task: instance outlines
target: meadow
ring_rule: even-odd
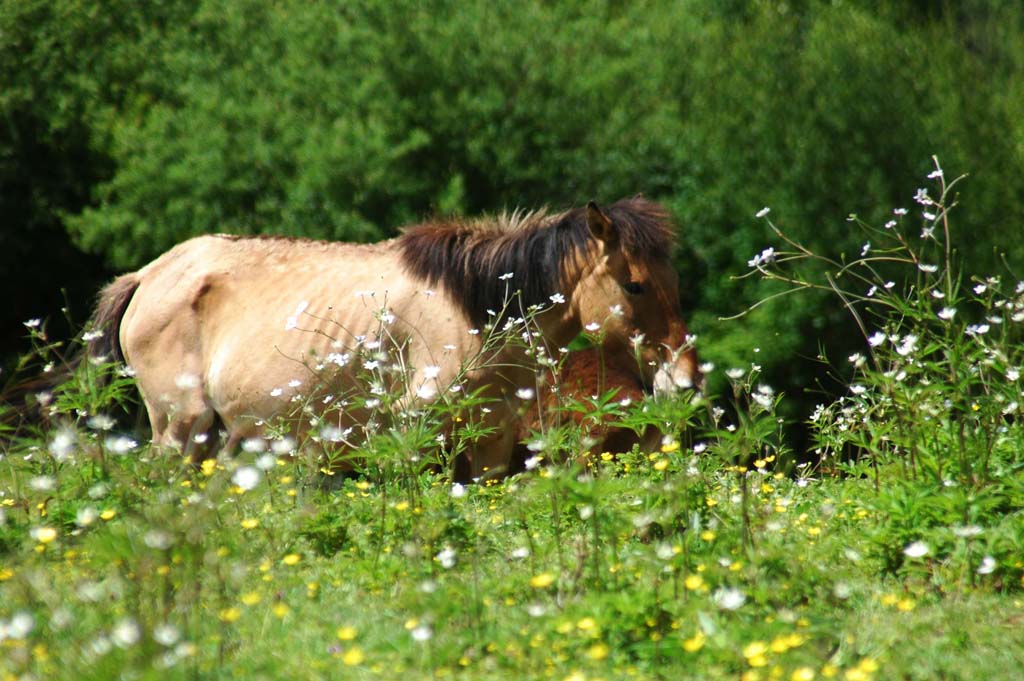
[[[845,387],[808,417],[812,442],[806,451],[791,451],[780,407],[788,397],[765,381],[757,364],[704,368],[719,394],[686,393],[625,404],[613,392],[551,412],[532,436],[526,470],[501,480],[459,485],[444,472],[428,470],[444,420],[479,406],[470,397],[376,424],[357,453],[357,475],[341,475],[319,454],[330,449],[331,433],[320,432],[316,448],[281,433],[194,466],[153,450],[121,415],[135,397],[129,370],[84,361],[69,381],[36,397],[40,417],[28,422],[5,418],[0,455],[0,679],[346,678],[560,679],[567,681],[635,679],[1015,679],[1024,665],[1024,431],[1020,420],[1024,283],[1011,274],[965,278],[954,249],[956,181],[947,181],[937,163],[924,188],[880,225],[849,219],[865,238],[858,252],[830,260],[790,237],[767,208],[757,214],[774,237],[736,276],[765,278],[784,296],[822,290],[854,318],[864,337],[861,351],[845,357],[820,356]],[[564,417],[574,411],[634,428],[656,426],[665,434],[656,452],[609,452],[579,460],[590,433]],[[28,320],[36,350],[23,369],[57,371],[74,350],[50,342],[44,321]],[[470,422],[453,439],[476,437]]]

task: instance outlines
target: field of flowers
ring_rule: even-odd
[[[959,276],[950,242],[951,187],[938,167],[912,210],[895,209],[891,224],[864,228],[870,238],[858,256],[835,262],[806,251],[761,213],[776,234],[776,244],[752,258],[750,275],[776,279],[786,292],[815,286],[831,289],[863,326],[864,352],[831,359],[849,389],[809,417],[814,440],[808,452],[789,452],[777,406],[786,398],[761,381],[757,365],[712,369],[725,395],[703,397],[686,394],[623,407],[608,395],[595,401],[626,424],[659,426],[665,436],[658,452],[601,453],[586,465],[557,463],[581,448],[582,435],[568,427],[549,432],[528,470],[503,480],[464,486],[408,465],[410,440],[396,430],[367,450],[362,473],[344,477],[301,453],[286,435],[246,443],[245,451],[192,466],[153,451],[115,416],[133,385],[116,367],[82,366],[73,381],[45,396],[45,419],[0,432],[0,679],[295,678],[395,679],[415,678],[608,680],[631,679],[1016,679],[1024,665],[1024,433],[1020,421],[1024,285],[1008,275],[967,282]],[[46,360],[43,325],[30,324]]]

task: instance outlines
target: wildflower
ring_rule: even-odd
[[[41,324],[41,319],[37,318],[33,318],[23,322],[24,326],[29,329],[33,329],[38,328]]]
[[[530,400],[534,398],[536,392],[531,388],[525,387],[517,390],[516,395],[519,399],[526,400]]]
[[[356,666],[362,664],[365,660],[365,655],[361,649],[356,645],[345,652],[342,657],[342,662],[347,666]]]
[[[519,560],[524,559],[529,556],[530,552],[528,547],[518,547],[512,551],[510,555],[512,559]]]
[[[429,400],[436,396],[437,391],[434,385],[427,383],[425,383],[419,387],[416,393],[417,397],[424,400]]]
[[[77,438],[77,434],[75,430],[69,427],[65,426],[59,429],[48,447],[51,454],[56,461],[64,461],[72,452],[75,446]]]
[[[144,537],[144,543],[151,548],[159,550],[165,550],[169,548],[173,545],[174,541],[173,535],[163,529],[155,528],[147,532]]]
[[[554,304],[560,304],[565,303],[565,297],[560,293],[556,293],[549,296],[550,301]]]
[[[928,195],[927,189],[923,188],[918,188],[914,198],[916,202],[922,205],[929,205],[933,203],[931,199]]]
[[[947,321],[953,319],[956,313],[956,309],[951,307],[944,307],[938,314],[939,318]]]
[[[281,396],[283,393],[283,389],[278,387],[276,387],[269,392],[270,396],[275,397]]]
[[[52,527],[45,526],[43,527],[34,528],[30,531],[30,535],[33,539],[41,544],[46,544],[50,543],[56,539],[58,535],[57,530]]]
[[[127,436],[120,435],[108,437],[105,441],[105,445],[108,451],[114,454],[123,455],[128,453],[137,448],[138,444],[135,440]]]
[[[218,615],[220,621],[230,624],[238,620],[241,616],[241,611],[239,608],[232,606],[233,607],[226,608],[220,611]]]
[[[453,483],[450,492],[451,498],[460,498],[465,496],[466,492],[466,487],[459,483]]]
[[[927,555],[930,551],[930,547],[925,543],[921,541],[915,541],[908,545],[904,550],[905,555],[912,558],[919,558]]]
[[[240,523],[243,529],[253,529],[259,526],[259,520],[255,518],[245,518]]]
[[[141,636],[141,631],[137,622],[132,618],[125,618],[119,622],[111,632],[111,638],[115,645],[123,649],[128,648],[136,644],[139,640]]]
[[[980,565],[977,569],[977,573],[983,575],[991,574],[996,569],[997,563],[993,556],[989,555],[984,556]]]
[[[917,348],[918,335],[912,334],[907,334],[902,340],[900,344],[897,348],[897,353],[904,357],[912,354]]]
[[[301,555],[296,553],[286,554],[282,559],[282,563],[289,566],[293,566],[298,564],[301,560]]]
[[[56,487],[56,480],[51,476],[44,475],[40,476],[36,476],[30,479],[29,485],[34,491],[45,492],[53,491]]]
[[[791,676],[791,681],[813,681],[816,675],[814,669],[804,666],[806,667],[800,667],[794,670]]]
[[[254,488],[260,482],[262,475],[259,469],[251,466],[243,466],[234,473],[232,480],[236,486],[244,491],[248,491]]]
[[[337,629],[336,635],[339,640],[346,641],[354,640],[356,638],[357,632],[355,628],[351,626],[344,626]]]
[[[721,587],[714,592],[712,597],[717,606],[721,609],[731,611],[737,610],[745,604],[746,598],[745,594],[739,589],[728,587]]]
[[[886,335],[879,331],[877,331],[867,339],[870,346],[872,347],[876,347],[882,344],[886,339]]]
[[[76,513],[75,524],[83,528],[88,526],[95,522],[98,517],[98,512],[94,507],[88,506],[79,509]]]
[[[776,259],[776,253],[773,247],[769,247],[761,251],[760,255],[755,255],[755,257],[748,261],[748,266],[756,268],[773,263]]]
[[[449,546],[447,546],[439,552],[435,557],[435,558],[444,568],[449,569],[455,566],[457,554],[455,550]]]
[[[1011,367],[1006,370],[1006,376],[1007,380],[1012,381],[1017,381],[1020,377],[1020,370],[1015,367]]]
[[[931,273],[935,273],[938,269],[937,265],[926,264],[924,263],[919,263],[918,268],[921,272],[930,274]]]
[[[6,632],[8,637],[14,639],[23,639],[27,637],[34,628],[35,624],[33,616],[29,613],[24,611],[20,611],[11,617],[6,626]]]
[[[862,247],[861,253],[861,257],[867,256],[871,249],[871,245],[870,241],[867,241]]]
[[[745,372],[742,368],[731,368],[726,370],[726,374],[728,378],[735,381],[740,379],[744,376]]]
[[[180,631],[173,625],[164,623],[156,626],[153,631],[153,639],[162,646],[169,647],[177,643],[180,639]]]
[[[549,587],[556,580],[553,574],[549,572],[544,572],[533,576],[530,580],[530,586],[540,589]]]
[[[426,624],[422,624],[415,627],[409,632],[414,641],[419,642],[425,642],[431,639],[433,634],[431,627]]]
[[[705,583],[703,577],[698,574],[691,574],[686,577],[684,581],[684,585],[687,590],[694,591],[701,589]]]
[[[605,659],[608,657],[610,650],[607,644],[600,642],[591,646],[586,653],[587,657],[595,661],[600,661]]]
[[[891,229],[897,225],[897,222],[894,220],[889,220],[884,224],[884,228],[887,229]]]
[[[767,665],[766,653],[768,649],[767,645],[761,641],[753,641],[744,647],[742,651],[743,656],[747,659],[748,664],[753,667],[759,667]]]
[[[593,333],[600,329],[601,325],[596,322],[591,322],[584,327],[586,331]]]
[[[986,334],[990,329],[990,324],[984,324],[969,325],[965,331],[966,335],[971,336],[978,336]]]
[[[292,330],[298,326],[298,320],[300,316],[309,306],[309,301],[302,300],[297,306],[293,314],[287,318],[286,323],[285,330]]]
[[[755,214],[755,217],[759,219],[767,216],[770,212],[770,207],[764,207]]]
[[[706,641],[706,635],[701,631],[697,631],[693,636],[687,639],[683,640],[681,645],[686,652],[697,652],[703,647]]]

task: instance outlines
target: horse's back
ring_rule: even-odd
[[[183,242],[137,272],[138,287],[121,321],[120,342],[127,362],[134,366],[157,438],[176,443],[187,442],[198,424],[206,428],[215,417],[237,438],[247,434],[242,422],[252,425],[280,414],[288,399],[308,389],[313,379],[313,365],[373,326],[388,295],[405,296],[410,283],[398,269],[386,242],[372,247],[299,240],[203,236]],[[178,431],[160,437],[169,426]],[[357,300],[356,293],[363,291],[367,300]]]

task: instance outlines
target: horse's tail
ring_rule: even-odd
[[[105,358],[111,361],[124,362],[125,358],[119,340],[121,320],[140,283],[139,274],[134,272],[119,277],[104,288],[101,293],[92,319],[86,353],[91,358]]]

